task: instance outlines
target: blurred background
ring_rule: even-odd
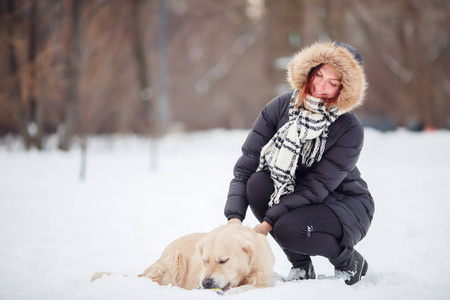
[[[75,142],[84,141],[91,135],[120,133],[157,137],[173,131],[202,130],[212,128],[250,128],[264,105],[277,95],[290,90],[285,81],[287,62],[300,49],[318,40],[334,40],[346,42],[358,48],[362,55],[369,83],[369,88],[365,103],[357,112],[364,124],[382,131],[403,127],[416,131],[450,128],[450,0],[444,0],[313,0],[72,0],[0,0],[0,7],[0,144],[12,136],[20,136],[26,148],[45,149],[48,136],[57,136],[59,149],[68,150]]]

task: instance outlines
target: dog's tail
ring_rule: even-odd
[[[107,276],[116,275],[120,275],[115,273],[105,272],[96,272],[92,275],[91,280],[91,282],[95,282],[94,281],[101,278],[106,275]],[[121,275],[125,277],[129,276],[128,275],[120,274]]]
[[[160,259],[153,264],[149,267],[141,274],[136,276],[141,277],[146,277],[157,283],[161,285],[165,285],[169,283],[169,282],[175,286],[183,287],[184,289],[186,283],[185,282],[187,276],[188,270],[188,264],[186,260],[178,250],[171,252],[170,253],[165,261]],[[92,282],[105,276],[120,275],[116,273],[102,272],[95,272],[91,278],[91,282]],[[129,276],[127,275],[119,274],[125,277]]]

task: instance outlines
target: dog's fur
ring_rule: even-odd
[[[273,273],[274,256],[265,236],[254,232],[251,228],[237,224],[229,224],[217,228],[209,233],[197,233],[184,236],[176,240],[167,246],[159,259],[142,273],[139,277],[147,277],[161,285],[172,285],[187,289],[205,288],[206,289],[219,288],[225,291],[231,288],[240,286],[259,287],[269,287]],[[108,273],[97,273],[92,277],[93,281]]]

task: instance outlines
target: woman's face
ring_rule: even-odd
[[[313,97],[323,99],[330,99],[334,98],[340,89],[340,79],[336,71],[332,66],[328,64],[324,64],[317,72],[313,79],[310,93]]]

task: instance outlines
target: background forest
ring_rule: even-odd
[[[176,130],[199,130],[211,128],[250,128],[257,114],[269,100],[288,89],[285,79],[286,62],[299,50],[317,40],[337,40],[353,44],[362,54],[370,86],[365,105],[356,111],[366,125],[386,130],[400,126],[415,130],[450,127],[450,0],[373,0],[367,1],[345,0],[226,0],[14,0],[0,0],[0,142],[6,143],[10,135],[19,135],[27,148],[44,149],[48,136],[57,136],[59,149],[69,149],[74,142],[85,143],[89,135],[120,133],[125,134],[133,133],[154,137]]]

